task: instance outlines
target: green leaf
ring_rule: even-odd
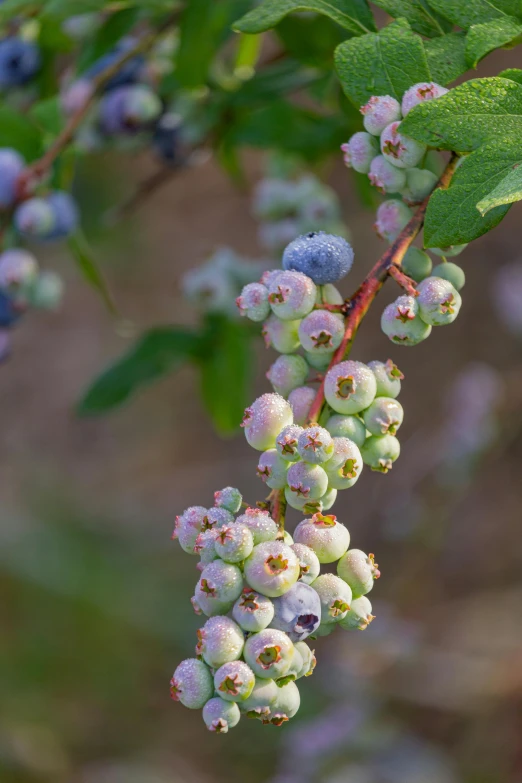
[[[482,24],[473,25],[468,31],[466,45],[466,59],[470,67],[475,67],[481,59],[491,52],[499,48],[518,43],[522,40],[522,22],[513,17],[501,17]]]
[[[236,22],[233,28],[240,32],[251,33],[259,33],[275,27],[288,13],[310,11],[326,15],[342,27],[357,35],[373,31],[376,29],[374,20],[366,0],[263,0],[263,2]]]
[[[429,4],[433,9],[452,22],[465,30],[471,26],[506,16],[513,16],[522,18],[522,8],[519,0],[428,0]]]
[[[76,67],[78,73],[82,73],[96,61],[104,55],[112,50],[117,42],[130,31],[135,24],[139,15],[139,9],[135,7],[124,8],[111,14],[107,20],[96,31],[88,45],[83,47],[77,61]]]
[[[321,73],[314,69],[304,68],[298,61],[288,58],[262,68],[250,79],[242,83],[238,89],[226,95],[226,101],[227,107],[250,107],[254,104],[261,104],[279,99],[286,93],[299,90],[320,78]]]
[[[217,2],[210,3],[206,0],[192,0],[187,5],[182,15],[179,28],[180,41],[175,60],[176,69],[175,74],[180,86],[187,88],[193,88],[198,87],[206,83],[210,67],[217,51],[231,33],[232,22],[250,6],[249,0],[221,0]]]
[[[29,116],[42,131],[52,136],[56,136],[63,127],[63,115],[61,109],[60,98],[56,96],[34,104],[29,111]]]
[[[511,80],[497,77],[471,80],[454,88],[448,93],[435,101],[427,102],[414,108],[403,121],[401,129],[407,135],[432,146],[462,153],[472,151],[489,139],[496,138],[499,144],[506,140],[522,137],[522,86]]]
[[[378,6],[394,18],[406,18],[414,31],[430,38],[436,36],[440,36],[451,30],[452,25],[431,8],[425,0],[372,0],[373,4]]]
[[[240,425],[245,407],[248,405],[252,364],[251,333],[242,322],[232,321],[223,316],[213,316],[208,318],[207,329],[211,337],[212,343],[205,351],[205,357],[201,363],[201,391],[204,404],[218,432],[224,435],[233,434]]]
[[[81,231],[77,230],[77,232],[68,239],[68,246],[76,262],[86,281],[99,293],[107,308],[113,315],[117,314],[117,309],[110,290],[96,261],[93,256],[92,251],[85,237]]]
[[[183,363],[198,357],[202,338],[195,332],[182,327],[157,327],[146,332],[129,351],[106,370],[94,381],[78,405],[79,415],[90,415],[103,413],[121,404],[142,387],[173,371]]]
[[[436,190],[429,201],[424,228],[424,242],[426,247],[441,247],[469,242],[484,234],[498,224],[509,210],[509,205],[495,206],[484,218],[479,212],[476,205],[489,195],[514,167],[520,164],[522,156],[520,144],[510,143],[500,146],[494,141],[484,145],[464,159],[456,171],[449,188]]]
[[[437,37],[424,42],[427,59],[433,80],[437,83],[446,86],[468,70],[468,66],[465,55],[466,43],[466,34],[462,32],[456,32]]]
[[[29,162],[39,157],[42,151],[42,135],[40,131],[30,119],[14,109],[10,105],[0,103],[0,147],[11,147],[17,150]]]
[[[336,47],[347,38],[346,30],[342,29],[328,17],[315,15],[311,16],[290,15],[282,19],[275,29],[275,32],[283,44],[289,55],[302,63],[317,68],[332,68],[333,54]]]
[[[499,73],[498,77],[509,79],[518,83],[522,85],[522,69],[511,68],[513,69],[507,69]]]
[[[478,202],[476,206],[482,216],[497,206],[509,204],[522,200],[522,147],[519,147],[519,161],[513,164],[509,172],[489,194]]]
[[[41,11],[45,4],[46,0],[5,0],[0,5],[0,23],[8,22],[12,20],[15,15],[36,14]]]
[[[372,33],[346,41],[337,48],[335,54],[335,64],[344,92],[357,106],[361,106],[373,95],[391,95],[400,101],[404,92],[413,84],[423,81],[429,81],[431,77],[422,40],[419,36],[413,33],[407,21],[402,19],[389,25],[376,34]]]

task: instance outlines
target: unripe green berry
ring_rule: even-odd
[[[298,497],[306,498],[308,500],[318,500],[326,493],[328,486],[328,478],[323,468],[319,465],[315,465],[304,462],[297,462],[290,465],[287,476],[287,480],[291,491]]]
[[[396,99],[388,95],[386,96],[372,96],[366,104],[359,109],[364,117],[363,122],[365,129],[374,136],[379,136],[386,127],[391,123],[401,119],[401,109],[400,105]]]
[[[420,104],[440,97],[448,92],[448,89],[434,82],[422,82],[414,85],[405,92],[402,98],[401,110],[404,117],[416,106]]]
[[[339,561],[337,568],[338,576],[348,584],[352,591],[354,598],[357,598],[368,593],[373,587],[374,581],[380,577],[378,566],[374,561],[374,554],[367,555],[359,549],[352,549],[347,552]]]
[[[281,354],[289,354],[295,352],[300,346],[298,331],[300,320],[284,321],[273,314],[264,323],[262,331],[266,347],[272,347]]]
[[[331,283],[327,283],[322,285],[317,286],[316,304],[323,304],[340,305],[344,304],[344,298],[335,285]]]
[[[218,558],[218,555],[215,548],[215,543],[218,532],[218,528],[211,528],[200,533],[197,538],[194,547],[194,553],[200,556],[200,562],[198,566],[203,571],[204,566]]]
[[[302,669],[297,674],[296,679],[298,679],[312,675],[316,665],[316,658],[313,650],[311,650],[307,643],[303,641],[299,641],[294,645],[297,651],[300,653],[303,663]]]
[[[380,238],[386,239],[390,243],[394,242],[411,218],[413,214],[409,207],[401,200],[395,199],[388,199],[381,204],[378,209],[374,228]]]
[[[236,519],[236,524],[244,524],[251,530],[254,541],[254,545],[275,540],[278,532],[278,527],[267,511],[261,509],[248,507],[244,513]]]
[[[248,283],[242,290],[241,294],[235,301],[241,315],[246,317],[255,322],[263,321],[270,315],[270,307],[268,299],[269,293],[267,287],[260,283]]]
[[[463,243],[465,244],[453,245],[441,248],[428,248],[428,251],[438,256],[445,257],[453,257],[459,255],[468,245],[468,243]]]
[[[297,557],[290,547],[279,541],[261,543],[254,547],[253,551],[244,564],[244,577],[250,587],[271,598],[283,595],[299,579],[300,569]]]
[[[383,155],[379,155],[372,160],[370,167],[369,179],[372,185],[383,193],[397,193],[402,191],[406,186],[407,176],[405,171],[395,166]]]
[[[222,490],[214,492],[214,502],[217,507],[222,507],[224,508],[233,514],[235,514],[240,510],[242,502],[242,494],[238,489],[231,487],[227,487]]]
[[[350,541],[350,535],[346,527],[337,521],[335,515],[324,515],[318,512],[310,519],[304,519],[299,523],[294,532],[295,543],[303,544],[313,550],[317,556],[320,563],[330,563],[336,561],[347,551]]]
[[[401,124],[398,120],[388,125],[381,134],[380,141],[381,152],[390,163],[399,168],[404,169],[408,169],[417,165],[425,154],[426,150],[425,145],[401,133],[400,128]]]
[[[401,389],[401,381],[404,377],[403,374],[390,358],[386,362],[382,362],[375,360],[368,363],[368,367],[372,370],[376,379],[377,386],[376,397],[384,396],[394,398],[398,397]]]
[[[419,294],[417,300],[419,311],[419,316],[425,323],[434,326],[451,324],[456,318],[459,312],[462,302],[460,294],[448,280],[432,276],[426,279],[419,284],[418,289]]]
[[[270,717],[267,722],[272,724],[278,726],[294,717],[298,711],[300,706],[300,696],[299,691],[294,682],[290,682],[282,687],[278,688],[278,693],[275,702],[272,707]]]
[[[313,351],[305,351],[305,358],[308,364],[313,368],[317,370],[323,374],[328,368],[334,353],[333,350],[327,353],[317,353]]]
[[[433,276],[449,281],[458,292],[465,286],[465,274],[461,267],[451,262],[445,262],[434,267],[433,272]]]
[[[221,734],[228,733],[228,730],[236,726],[240,719],[240,712],[238,706],[235,702],[227,701],[219,697],[213,697],[204,705],[202,714],[204,722],[210,731]]]
[[[338,314],[332,313],[327,310],[314,310],[301,321],[298,331],[300,342],[305,351],[318,354],[331,354],[341,344],[344,334],[344,319]]]
[[[255,684],[255,675],[246,663],[237,660],[223,664],[216,672],[214,676],[214,682],[215,690],[221,698],[227,701],[236,702],[244,701],[251,693]]]
[[[385,308],[381,318],[381,329],[395,344],[410,346],[415,345],[427,338],[431,332],[431,326],[425,323],[418,314],[419,310],[417,301],[414,297],[403,295]]]
[[[363,461],[367,465],[374,471],[386,473],[391,469],[395,460],[399,457],[400,451],[400,444],[397,438],[389,434],[378,436],[373,435],[368,437],[361,450]]]
[[[268,285],[268,300],[273,313],[279,318],[286,321],[291,321],[302,318],[312,311],[317,295],[316,285],[311,279],[301,272],[292,270],[283,271]]]
[[[337,437],[342,437],[347,438],[355,443],[360,447],[364,442],[366,438],[366,429],[361,419],[354,415],[349,415],[333,414],[327,421],[325,426],[332,436]]]
[[[256,399],[252,405],[245,410],[242,424],[247,442],[254,448],[261,451],[272,448],[275,444],[276,437],[285,426],[293,423],[292,407],[284,398],[277,394],[267,393]]]
[[[297,678],[297,676],[304,667],[302,655],[297,650],[294,641],[294,654],[289,668],[286,674],[276,680],[276,684],[279,689],[290,682],[294,682]]]
[[[307,361],[300,355],[289,354],[280,356],[271,366],[266,374],[267,378],[273,386],[275,392],[286,398],[292,390],[304,384],[308,375],[309,369]]]
[[[321,602],[321,624],[322,626],[338,622],[344,618],[349,610],[352,599],[352,591],[349,585],[342,579],[330,573],[326,573],[319,576],[312,585],[318,594]]]
[[[334,445],[332,438],[329,432],[324,428],[314,425],[315,426],[305,428],[299,437],[297,449],[300,456],[305,462],[316,464],[320,464],[329,460],[333,453]]]
[[[324,468],[327,474],[330,487],[338,490],[347,489],[354,485],[362,472],[363,464],[361,453],[358,446],[350,439],[342,437],[335,437],[333,454],[329,461],[325,463]]]
[[[246,641],[244,651],[244,659],[258,678],[276,679],[285,675],[289,669],[294,655],[294,646],[288,636],[282,631],[268,628],[258,633],[252,634]]]
[[[240,569],[235,565],[226,563],[220,560],[215,560],[204,567],[197,585],[194,596],[198,605],[206,615],[210,617],[226,613],[240,595],[243,584],[243,579]]]
[[[284,460],[276,449],[271,449],[262,453],[259,460],[257,470],[257,474],[267,486],[273,489],[281,489],[285,487],[287,483],[287,471],[289,466],[289,462]]]
[[[402,423],[404,414],[403,409],[399,402],[392,398],[382,397],[378,397],[373,402],[363,413],[364,424],[369,432],[373,435],[383,435],[388,434],[395,435]]]
[[[412,278],[415,282],[420,282],[431,274],[433,264],[431,259],[427,253],[416,247],[410,245],[402,261],[402,269],[406,275]]]
[[[310,409],[314,401],[317,392],[310,386],[303,386],[295,389],[288,395],[288,401],[291,407],[293,414],[294,423],[300,426],[305,426],[308,418]]]
[[[285,489],[285,499],[290,507],[303,512],[305,514],[313,514],[323,510],[323,504],[322,499],[310,499],[304,496],[300,495],[293,491],[287,486]]]
[[[183,550],[189,554],[195,554],[194,547],[199,534],[204,531],[204,520],[209,510],[201,506],[193,506],[185,510],[182,515],[176,517],[176,522],[172,538],[178,540]]]
[[[320,501],[322,505],[322,511],[326,511],[330,509],[335,503],[337,496],[338,490],[330,486],[326,493],[321,497]]]
[[[299,580],[309,585],[319,576],[320,570],[320,562],[315,552],[307,545],[298,543],[294,543],[291,548],[299,559],[300,573]]]
[[[344,154],[344,161],[346,165],[352,168],[357,172],[366,174],[369,172],[371,161],[378,153],[378,141],[370,134],[366,132],[357,132],[350,137],[349,142],[340,146]]]
[[[238,704],[241,712],[245,713],[247,717],[261,720],[269,718],[272,707],[274,704],[278,695],[278,687],[273,679],[263,678],[256,677],[254,687],[249,697]]]
[[[198,643],[196,647],[197,654],[203,657],[204,661],[211,667],[216,669],[228,662],[237,660],[242,656],[244,645],[244,634],[238,625],[231,619],[225,616],[216,616],[208,619],[202,628],[198,630]]]
[[[340,627],[346,630],[351,630],[356,629],[361,630],[365,630],[375,617],[372,613],[372,607],[370,602],[365,596],[361,596],[353,599],[347,614],[339,623]]]
[[[213,691],[213,685],[212,676],[208,667],[205,663],[195,658],[183,660],[176,669],[170,683],[170,688],[171,698],[175,701],[179,701],[186,707],[190,709],[201,709],[212,695]]]
[[[332,409],[338,413],[347,414],[355,414],[368,407],[374,399],[376,391],[376,382],[374,374],[365,364],[351,360],[340,363],[331,368],[325,376],[324,391],[326,400]]]
[[[433,191],[438,181],[438,177],[431,171],[424,169],[414,167],[406,170],[406,186],[400,191],[403,198],[408,204],[419,204]]]
[[[295,462],[299,460],[300,456],[297,448],[298,444],[298,440],[304,429],[296,424],[285,426],[276,439],[276,449],[279,455],[287,462]]]
[[[259,632],[269,626],[272,621],[274,614],[274,607],[272,601],[265,596],[255,591],[253,588],[246,586],[243,589],[232,610],[232,615],[234,619],[243,630],[249,632]]]
[[[218,556],[224,561],[228,563],[240,563],[251,554],[254,546],[253,536],[249,528],[245,525],[234,523],[233,525],[223,526],[218,530],[215,539],[215,549]]]

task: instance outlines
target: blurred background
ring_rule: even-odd
[[[393,358],[405,374],[401,399],[407,415],[401,431],[402,456],[387,477],[366,471],[354,489],[339,496],[335,514],[349,527],[355,546],[375,553],[382,576],[371,595],[376,619],[364,633],[336,634],[316,642],[317,670],[302,686],[302,709],[293,721],[279,729],[243,721],[229,736],[209,735],[198,711],[190,712],[169,700],[169,679],[179,660],[192,654],[198,622],[189,603],[198,573],[193,562],[170,538],[175,515],[191,504],[211,505],[214,491],[229,484],[240,487],[250,505],[266,494],[255,474],[256,456],[241,436],[217,435],[199,396],[199,373],[189,364],[139,392],[122,407],[101,417],[79,417],[76,407],[95,377],[127,349],[141,330],[159,324],[197,325],[201,312],[187,294],[186,274],[224,247],[267,267],[270,255],[252,208],[253,188],[266,175],[267,163],[261,152],[244,154],[247,183],[238,188],[212,158],[179,172],[112,228],[105,227],[100,216],[105,205],[127,196],[155,170],[147,152],[136,156],[93,155],[80,178],[77,195],[91,225],[91,241],[119,309],[111,315],[58,248],[42,255],[42,264],[62,274],[67,291],[60,313],[32,315],[14,335],[12,358],[1,368],[1,524],[0,571],[2,599],[0,780],[10,783],[258,783],[520,783],[522,779],[522,538],[520,534],[522,499],[522,257],[517,206],[497,229],[471,245],[460,258],[468,279],[460,319],[413,350],[392,345],[379,330],[382,307],[398,294],[393,282],[387,284],[357,337],[352,357],[364,361]],[[355,267],[339,288],[348,297],[386,246],[373,233],[374,208],[364,205],[340,158],[319,173],[339,197],[341,216],[355,249]],[[254,357],[251,399],[268,389],[264,373],[276,356],[254,337],[245,350]],[[206,374],[207,397],[231,381],[219,365]],[[479,75],[490,75],[511,64],[506,54],[491,57]],[[289,512],[289,530],[300,520],[297,512]]]

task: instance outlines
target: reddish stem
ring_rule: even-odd
[[[349,306],[347,302],[342,303],[344,304],[333,304],[319,303],[314,306],[314,309],[319,310],[326,310],[330,312],[346,314]]]
[[[405,291],[408,295],[416,297],[418,294],[414,281],[409,277],[394,263],[389,267],[389,274]]]

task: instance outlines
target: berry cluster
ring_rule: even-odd
[[[378,208],[375,229],[380,236],[392,244],[414,214],[409,206],[422,202],[434,189],[443,168],[443,163],[439,153],[400,133],[401,121],[417,104],[443,96],[448,90],[431,82],[416,84],[404,93],[401,104],[392,96],[373,96],[361,109],[365,130],[355,134],[342,147],[346,164],[361,173],[368,174],[371,183],[383,193],[396,196],[383,202]],[[442,262],[434,268],[430,255],[416,247],[409,248],[402,262],[402,270],[419,285],[412,295],[401,296],[384,310],[381,322],[382,330],[393,342],[403,345],[414,345],[427,338],[433,326],[449,324],[456,318],[461,306],[461,297],[459,293],[465,282],[464,273],[460,267],[447,261],[445,257],[457,255],[466,245],[447,248],[430,248],[433,254],[442,257]]]
[[[198,566],[201,573],[192,601],[196,614],[204,614],[209,618],[198,632],[195,658],[186,659],[176,668],[170,684],[172,698],[192,709],[202,709],[204,722],[212,732],[225,733],[237,724],[242,714],[278,726],[295,715],[300,705],[300,695],[295,681],[312,674],[316,661],[314,652],[304,640],[331,633],[338,627],[363,630],[373,619],[370,602],[366,597],[379,573],[372,556],[349,547],[349,530],[332,516],[317,514],[300,522],[292,538],[288,533],[282,534],[266,509],[245,507],[239,490],[228,487],[216,493],[214,508],[190,507],[177,519],[174,534],[185,552],[201,557]],[[337,562],[337,574],[320,573],[320,565]]]

